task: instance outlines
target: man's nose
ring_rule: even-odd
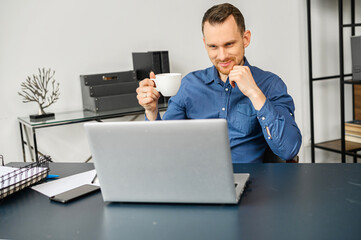
[[[228,55],[226,49],[225,49],[221,47],[217,50],[219,50],[218,55],[219,60],[224,61],[222,60],[226,60]]]

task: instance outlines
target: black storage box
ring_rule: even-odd
[[[136,97],[136,90],[139,85],[138,80],[137,82],[135,71],[127,71],[123,72],[119,72],[98,74],[86,75],[80,75],[81,83],[82,96],[83,104],[83,108],[89,110],[96,112],[103,111],[107,111],[139,106],[138,101]]]
[[[168,73],[170,72],[169,61],[169,56],[168,51],[151,51],[147,52],[134,52],[132,53],[134,70],[136,74],[136,78],[140,81],[144,79],[149,77],[150,72],[152,71],[156,74],[163,73]],[[165,98],[162,94],[160,98],[159,97],[158,103],[163,103],[168,102],[168,98]]]
[[[80,78],[84,81],[84,85],[87,86],[93,86],[98,85],[111,84],[127,82],[133,82],[137,80],[136,76],[135,71],[124,71],[124,72],[104,73],[88,75],[81,75]]]
[[[110,84],[104,85],[100,85],[90,86],[86,89],[89,89],[89,95],[92,97],[100,97],[112,95],[126,94],[129,93],[135,93],[135,91],[138,87],[139,86],[139,82],[137,81],[133,81],[135,82],[114,83],[116,84],[108,85]]]
[[[149,77],[150,72],[152,71],[156,74],[163,73],[168,73],[170,72],[169,63],[169,58],[168,51],[151,51],[149,52],[140,52],[132,53],[133,61],[133,66],[136,73],[136,76],[138,80],[142,80]]]
[[[135,93],[127,93],[129,94],[116,95],[99,97],[91,98],[90,102],[84,104],[84,101],[83,104],[84,108],[95,112],[108,111],[127,108],[134,107],[140,107],[139,103],[138,105],[137,94]]]

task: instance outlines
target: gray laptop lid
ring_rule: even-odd
[[[214,119],[210,120],[176,120],[170,121],[86,123],[85,127],[101,188],[104,201],[141,202],[167,202],[190,203],[236,203],[240,199],[236,195],[228,136],[227,122],[223,119]],[[248,177],[248,173],[243,179],[244,183]]]

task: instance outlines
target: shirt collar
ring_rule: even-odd
[[[251,67],[251,66],[245,56],[244,59],[244,66],[246,66]]]
[[[218,82],[222,80],[219,77],[218,71],[214,65],[210,68],[209,68],[208,72],[207,77],[208,78],[204,79],[205,84],[209,84],[214,81],[218,81]],[[245,56],[244,59],[244,66],[246,66],[251,67],[249,63],[246,58]]]
[[[207,78],[203,79],[205,83],[205,84],[209,84],[218,79],[219,79],[218,72],[215,66],[213,65],[212,67],[208,69]]]

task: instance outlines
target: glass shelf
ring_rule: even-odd
[[[95,112],[87,110],[83,110],[71,111],[67,112],[55,113],[55,116],[52,118],[35,120],[31,120],[29,116],[25,117],[18,117],[18,120],[22,123],[32,128],[39,128],[58,125],[81,122],[111,118],[120,117],[130,115],[140,114],[144,113],[144,109],[140,106],[138,107],[126,108],[118,110],[107,111],[99,112]],[[167,103],[159,104],[158,108],[161,111],[167,109]]]

